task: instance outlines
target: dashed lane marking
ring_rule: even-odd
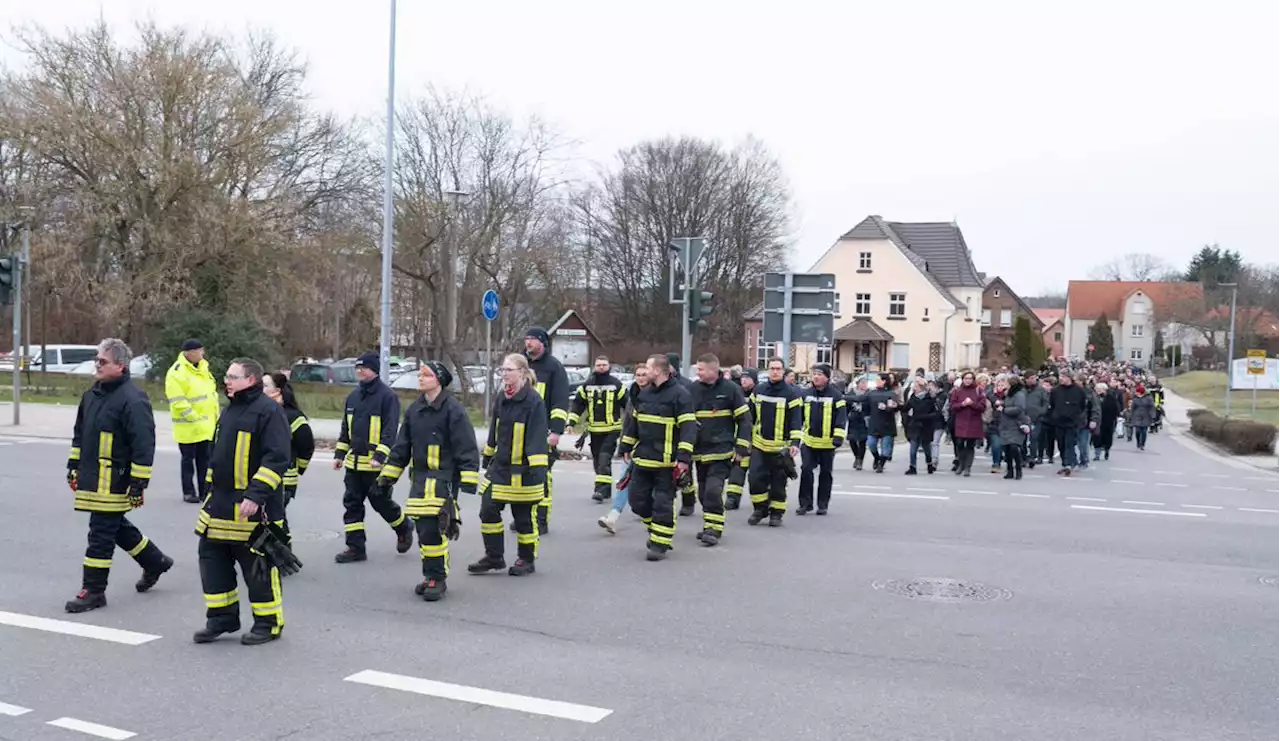
[[[1248,508],[1238,508],[1238,511],[1245,512],[1259,513],[1274,514],[1280,514],[1280,510],[1272,509]]]
[[[906,487],[906,491],[916,492],[937,493],[941,492],[945,492],[945,489],[937,488],[913,487]]]
[[[1131,480],[1123,480],[1111,479],[1108,483],[1117,484],[1138,485],[1142,485],[1143,482]]]
[[[1237,491],[1248,491],[1248,489],[1244,487],[1223,486],[1219,486],[1221,485],[1212,487],[1216,490]]]
[[[860,485],[863,489],[884,490],[888,490],[892,488],[891,486],[869,485]]]
[[[135,646],[140,645],[159,639],[161,636],[103,627],[88,624],[40,617],[4,611],[0,611],[0,625],[6,625],[118,643]]]
[[[1182,504],[1181,507],[1192,509],[1217,510],[1223,510],[1224,506],[1212,505],[1190,504]]]
[[[1010,496],[1015,497],[1032,498],[1043,499],[1047,499],[1051,498],[1050,495],[1042,494],[1013,493],[1010,493]]]
[[[34,711],[32,709],[6,703],[0,702],[0,715],[15,717],[29,713]]]
[[[1124,467],[1116,467],[1114,466],[1109,469],[1115,471],[1130,472],[1137,472],[1141,469],[1130,468]]]
[[[1156,506],[1166,506],[1166,504],[1162,502],[1158,502],[1135,500],[1121,500],[1123,504],[1139,505]]]
[[[100,724],[69,717],[63,717],[47,722],[47,725],[58,727],[116,741],[124,741],[137,735],[136,733]]]
[[[1197,512],[1183,512],[1164,510],[1150,510],[1108,507],[1085,505],[1071,505],[1071,509],[1123,513],[1191,517],[1206,517],[1205,513]]]
[[[883,498],[908,499],[939,500],[950,500],[949,496],[930,495],[922,494],[899,494],[884,492],[837,491],[833,491],[833,494],[848,496],[870,497]]]
[[[1158,482],[1154,485],[1158,487],[1175,488],[1186,488],[1189,486],[1186,484],[1178,483]]]
[[[1215,478],[1231,478],[1231,476],[1226,474],[1203,474],[1199,474],[1204,477]]]
[[[1104,502],[1109,501],[1105,498],[1083,497],[1077,497],[1070,496],[1064,498],[1068,500],[1079,501],[1100,502]]]
[[[520,695],[372,670],[365,670],[344,678],[344,681],[397,690],[469,703],[594,724],[609,716],[613,711],[608,709]]]
[[[991,495],[995,495],[999,493],[994,491],[988,490],[957,490],[962,494],[970,494]]]

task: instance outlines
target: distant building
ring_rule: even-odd
[[[1012,347],[1016,316],[1026,316],[1031,325],[1033,338],[1042,332],[1043,324],[1032,308],[1025,303],[1007,284],[1003,279],[997,276],[988,280],[982,296],[982,309],[979,321],[982,345],[981,365],[988,368],[1013,364]]]
[[[1064,323],[1064,355],[1086,356],[1089,340],[1089,329],[1104,315],[1112,329],[1116,358],[1146,365],[1151,364],[1154,333],[1176,323],[1178,317],[1204,317],[1204,295],[1202,284],[1188,282],[1070,281]]]

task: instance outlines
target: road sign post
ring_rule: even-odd
[[[1258,381],[1260,376],[1264,375],[1266,371],[1266,351],[1261,349],[1251,349],[1246,352],[1247,360],[1247,372],[1250,376],[1252,381],[1251,417],[1256,418]]]
[[[780,343],[779,354],[785,365],[790,365],[790,351],[793,343],[832,345],[834,332],[835,274],[813,274],[769,273],[765,277],[764,301],[765,305],[763,328],[765,343]]]
[[[487,290],[482,299],[482,311],[486,324],[485,363],[487,374],[485,382],[484,404],[485,408],[484,415],[486,422],[490,422],[491,390],[494,381],[491,344],[492,323],[498,318],[500,306],[498,294],[493,290]]]
[[[702,238],[682,238],[673,239],[668,246],[672,253],[670,272],[671,292],[679,298],[669,297],[670,303],[682,305],[681,330],[681,364],[688,368],[691,364],[692,344],[690,292],[699,290],[697,268],[706,247],[706,240]],[[684,367],[676,371],[685,376]],[[677,276],[677,266],[683,275]],[[683,284],[678,282],[677,277],[683,278]]]

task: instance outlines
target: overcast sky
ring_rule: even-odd
[[[1256,262],[1276,262],[1280,247],[1280,4],[1273,0],[1122,2],[868,2],[792,3],[716,0],[648,0],[628,3],[593,0],[400,0],[397,95],[408,95],[430,84],[475,90],[514,114],[537,113],[579,142],[583,159],[604,161],[617,149],[644,138],[685,133],[733,142],[749,134],[762,138],[779,157],[795,190],[794,269],[805,270],[842,233],[872,212],[893,220],[958,221],[981,271],[1004,276],[1015,290],[1026,295],[1064,289],[1068,278],[1085,278],[1091,267],[1127,252],[1153,252],[1181,265],[1204,243],[1217,242]],[[222,31],[271,30],[306,57],[317,104],[347,114],[377,115],[385,102],[388,0],[167,0],[0,0],[0,19],[60,27],[85,25],[101,17],[121,30],[144,18]],[[7,47],[0,57],[10,67],[22,61]]]

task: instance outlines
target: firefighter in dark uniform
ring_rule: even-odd
[[[653,562],[664,559],[671,547],[675,531],[675,480],[689,471],[697,432],[697,422],[689,392],[674,377],[676,370],[665,355],[654,355],[649,360],[650,383],[638,393],[634,412],[628,419],[621,442],[623,458],[634,464],[629,492],[630,506],[648,527],[647,559]]]
[[[612,461],[622,428],[623,409],[626,399],[622,382],[610,373],[611,366],[607,357],[599,356],[594,360],[593,375],[574,393],[568,420],[569,427],[576,427],[584,417],[589,436],[595,473],[593,501],[602,502],[611,500],[612,476]]]
[[[746,481],[750,463],[750,455],[748,451],[748,455],[733,463],[725,486],[726,496],[725,510],[738,510]],[[748,404],[748,427],[752,427],[752,418],[753,396],[758,376],[757,370],[753,368],[747,368],[742,370],[737,379],[739,385]]]
[[[174,563],[125,516],[130,510],[143,506],[145,490],[150,480],[155,448],[155,428],[152,408],[147,394],[132,383],[128,369],[132,351],[119,339],[106,339],[98,346],[94,386],[82,396],[77,412],[68,464],[67,481],[74,494],[74,510],[89,512],[88,544],[83,562],[82,590],[64,606],[67,612],[78,613],[106,606],[105,591],[116,546],[125,551],[143,568],[143,575],[135,585],[137,592],[147,592]]]
[[[698,358],[698,381],[693,384],[692,402],[698,427],[693,456],[697,472],[697,488],[701,495],[703,514],[703,529],[697,537],[706,546],[716,546],[724,533],[724,491],[731,472],[750,452],[751,418],[746,400],[739,385],[721,376],[718,357],[709,353]]]
[[[378,485],[389,491],[408,465],[411,479],[409,496],[403,509],[416,525],[421,554],[423,581],[415,587],[415,593],[430,602],[441,600],[447,589],[446,579],[449,573],[449,538],[457,538],[459,514],[456,497],[458,491],[474,495],[477,486],[480,457],[474,429],[462,404],[447,390],[453,376],[441,362],[427,362],[419,369],[418,386],[423,395],[410,405],[400,426],[398,438],[379,476]]]
[[[830,500],[835,452],[844,444],[847,420],[847,404],[840,389],[830,381],[831,367],[823,362],[812,366],[812,386],[803,392],[804,411],[801,441],[802,465],[800,478],[798,516],[813,511],[814,468],[818,468],[817,515],[827,515]]]
[[[396,532],[398,553],[406,553],[413,544],[413,527],[387,489],[375,486],[378,474],[395,442],[400,411],[399,397],[379,378],[379,357],[377,353],[369,352],[360,356],[355,367],[359,385],[347,398],[338,441],[335,448],[334,470],[345,468],[344,521],[346,536],[346,549],[335,556],[336,563],[348,563],[366,560],[365,500]]]
[[[550,338],[545,330],[539,327],[532,327],[525,334],[525,354],[529,365],[536,377],[534,388],[543,400],[548,416],[547,422],[548,434],[548,466],[545,473],[545,495],[538,504],[536,514],[538,530],[541,535],[549,532],[549,517],[552,505],[552,468],[558,458],[558,444],[568,422],[569,394],[567,374],[562,363],[550,353]]]
[[[698,496],[698,483],[695,476],[681,489],[681,506],[679,512],[680,516],[692,516]],[[665,354],[672,369],[672,376],[680,386],[686,390],[692,398],[694,390],[694,381],[683,375],[683,368],[679,354],[672,352]]]
[[[232,361],[223,381],[232,400],[217,424],[208,477],[210,492],[202,508],[195,531],[200,538],[198,550],[200,573],[206,605],[206,627],[193,635],[195,643],[210,643],[223,634],[240,630],[240,613],[235,566],[239,564],[251,605],[254,626],[240,638],[243,645],[259,645],[279,638],[284,625],[280,571],[273,565],[259,563],[263,556],[254,552],[249,544],[256,529],[272,511],[282,510],[282,483],[293,457],[289,425],[280,406],[263,393],[263,368],[254,360],[243,358]]]
[[[285,510],[296,495],[300,477],[304,474],[315,451],[314,437],[309,424],[309,420],[297,404],[293,389],[284,373],[267,373],[263,380],[264,393],[281,406],[290,427],[292,456],[290,466],[284,475],[280,511],[269,512],[268,517],[279,526],[285,535],[287,545],[291,544]]]
[[[467,567],[470,573],[479,574],[506,569],[502,509],[509,504],[517,537],[517,561],[506,571],[513,576],[526,576],[534,573],[539,544],[539,532],[533,522],[534,512],[545,495],[545,484],[549,466],[546,405],[535,387],[536,379],[525,355],[511,354],[504,358],[501,371],[503,384],[491,410],[491,420],[482,462],[485,474],[479,517],[486,555]]]
[[[785,369],[781,358],[771,358],[768,363],[768,381],[757,386],[753,397],[754,413],[753,418],[752,457],[749,474],[751,499],[754,511],[748,520],[749,525],[757,525],[768,516],[770,527],[780,527],[785,510],[787,482],[799,449],[802,432],[802,401],[794,387],[785,381]],[[788,456],[793,460],[783,460]]]

